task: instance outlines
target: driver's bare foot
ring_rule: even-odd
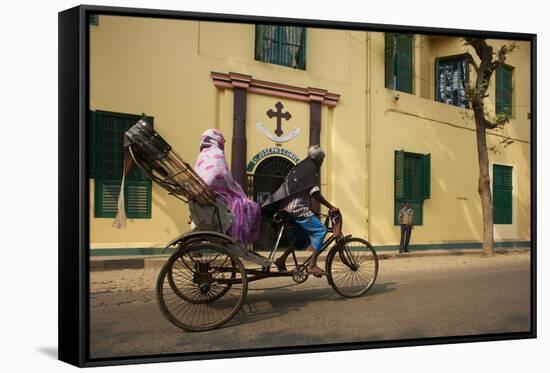
[[[307,272],[310,274],[314,275],[316,277],[321,277],[326,274],[325,273],[322,269],[315,265],[316,266],[313,266],[309,267]]]

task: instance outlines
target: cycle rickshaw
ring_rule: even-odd
[[[133,162],[150,178],[176,197],[188,203],[194,228],[171,241],[165,248],[175,250],[160,271],[156,286],[157,302],[164,316],[175,326],[188,331],[204,331],[220,327],[236,315],[246,299],[249,282],[276,277],[289,277],[297,283],[302,283],[308,279],[307,267],[311,256],[300,264],[294,251],[290,254],[293,262],[285,271],[278,271],[273,264],[283,234],[294,226],[292,218],[280,210],[274,216],[274,224],[278,231],[276,243],[266,258],[241,246],[225,233],[231,223],[231,213],[187,163],[175,152],[165,140],[144,121],[140,120],[125,133],[125,174]],[[348,235],[344,236],[338,226],[339,215],[325,216],[329,234],[322,247],[321,252],[328,250],[325,262],[327,281],[340,296],[352,298],[364,295],[374,284],[378,271],[378,256],[368,241]]]

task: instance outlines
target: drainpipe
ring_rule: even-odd
[[[372,151],[370,139],[371,139],[372,115],[372,89],[371,82],[372,80],[371,75],[372,71],[371,66],[371,32],[366,31],[366,83],[366,107],[367,111],[366,120],[366,135],[365,142],[367,163],[366,166],[365,206],[366,214],[366,221],[365,238],[370,240],[370,231],[371,211],[370,206],[371,176],[372,166],[371,168],[372,160],[371,162]]]

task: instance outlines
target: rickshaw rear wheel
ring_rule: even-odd
[[[199,285],[199,290],[202,291],[198,294],[191,294],[178,288],[177,281],[179,276],[174,273],[174,265],[171,266],[172,270],[167,270],[167,278],[171,288],[181,299],[190,303],[207,303],[212,302],[220,298],[224,295],[231,289],[233,282],[229,281],[223,284],[215,291],[207,291],[212,289],[206,284]],[[173,264],[181,264],[186,267],[186,269],[193,273],[193,277],[198,275],[191,264],[192,262],[184,260],[185,255],[178,255]],[[238,270],[237,266],[234,260],[231,260],[231,268],[229,271],[230,280],[235,280]],[[204,294],[204,297],[200,296],[196,297],[200,294]],[[184,248],[178,248],[179,251]],[[191,257],[194,254],[190,254]],[[204,289],[208,286],[208,289]]]
[[[362,296],[370,290],[376,280],[378,272],[378,258],[376,252],[370,243],[363,239],[355,237],[346,237],[334,245],[329,252],[327,256],[326,265],[327,278],[329,283],[337,293],[344,297],[351,298]]]
[[[162,268],[157,281],[156,291],[159,307],[164,316],[175,326],[188,331],[204,331],[214,329],[223,325],[235,316],[244,302],[247,291],[247,280],[246,271],[241,260],[223,246],[219,244],[210,242],[196,242],[179,249],[169,259]]]

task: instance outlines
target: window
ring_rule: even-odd
[[[401,151],[395,151],[395,166],[394,173],[395,189],[394,212],[394,224],[397,225],[399,212],[405,202],[410,202],[414,212],[414,225],[423,225],[423,201],[430,198],[430,177],[431,157],[430,153],[425,155]]]
[[[306,29],[302,27],[292,26],[284,26],[256,25],[255,59],[260,61],[287,66],[304,70],[306,65],[305,47],[306,37]]]
[[[385,87],[396,90],[412,94],[413,92],[413,43],[414,39],[412,34],[385,33]]]
[[[114,218],[116,214],[123,169],[123,133],[142,117],[138,115],[125,114],[100,111],[91,111],[90,141],[91,157],[90,167],[91,175],[94,179],[94,217],[99,218]],[[150,180],[146,178],[138,167],[133,166],[125,181],[126,213],[129,218],[151,218],[151,200],[152,184]],[[153,125],[153,117],[144,117],[147,122]]]
[[[97,14],[90,14],[89,17],[89,25],[92,26],[99,26],[99,15]]]
[[[512,87],[513,79],[513,68],[502,65],[504,66],[499,66],[496,70],[495,108],[497,114],[506,114],[510,116],[512,115],[512,99],[513,85]]]
[[[438,58],[435,63],[436,77],[436,91],[435,93],[436,101],[464,108],[469,108],[468,101],[466,97],[466,89],[469,77],[468,65],[464,56],[454,57]]]
[[[514,167],[494,164],[493,167],[493,214],[494,224],[512,224],[512,176],[513,168]]]

